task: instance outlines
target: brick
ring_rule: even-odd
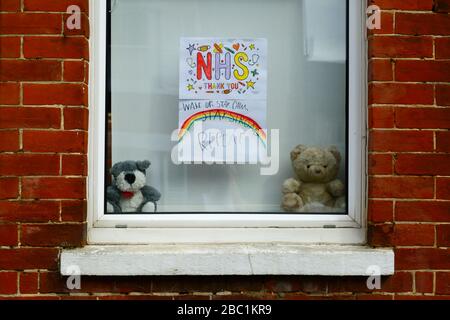
[[[393,241],[394,233],[394,225],[390,224],[384,224],[382,225],[372,225],[368,227],[367,240],[368,238],[368,244],[373,247],[383,247],[390,246],[394,245],[394,239]]]
[[[61,80],[62,74],[62,70],[61,63],[57,61],[39,60],[0,60],[0,68],[2,71],[0,74],[0,81],[50,81]]]
[[[22,178],[22,197],[25,199],[84,199],[86,196],[86,183],[84,178],[76,178],[54,177],[49,177],[45,178]]]
[[[417,84],[395,83],[373,83],[369,85],[369,104],[415,104],[432,105],[434,102],[434,93],[433,86],[428,84]]]
[[[436,294],[446,295],[450,295],[450,272],[437,272],[436,275]]]
[[[36,154],[0,154],[0,175],[16,176],[27,175],[25,176],[42,175],[59,175],[59,170],[60,160],[58,155]]]
[[[81,82],[85,80],[85,65],[84,61],[65,61],[64,64],[64,75],[63,77],[64,81],[73,82]]]
[[[433,133],[429,131],[406,131],[404,130],[400,131],[396,130],[372,130],[369,136],[369,150],[381,152],[392,151],[396,152],[419,151],[434,151],[434,140]]]
[[[60,206],[58,202],[54,201],[0,201],[0,221],[13,222],[40,222],[59,221],[59,216]]]
[[[19,284],[19,289],[21,294],[34,294],[38,293],[38,282],[39,274],[36,272],[22,272],[20,273]]]
[[[395,274],[389,277],[381,277],[381,289],[377,289],[373,290],[367,288],[366,281],[367,283],[367,277],[330,277],[328,287],[328,291],[333,293],[344,292],[386,292],[412,292],[413,282],[412,276],[410,272],[396,272]]]
[[[77,153],[85,153],[87,146],[87,136],[85,132],[61,131],[31,131],[25,130],[23,133],[23,148],[25,151],[38,152],[54,152]]]
[[[0,11],[3,12],[15,12],[20,11],[21,6],[20,5],[20,0],[2,0],[0,3]]]
[[[71,105],[87,105],[87,86],[80,84],[23,84],[23,94],[24,104],[29,105],[52,105],[56,104]]]
[[[369,77],[369,81],[389,81],[393,80],[393,63],[389,60],[384,59],[382,60],[373,60],[373,59],[369,61],[369,72],[368,70]]]
[[[443,13],[449,13],[450,11],[450,1],[448,0],[434,0],[434,4],[433,9],[434,12]]]
[[[426,248],[397,248],[395,251],[395,260],[396,270],[421,270],[425,269],[430,270],[435,270],[450,269],[450,249]]]
[[[370,35],[387,34],[393,34],[394,32],[394,17],[393,13],[387,12],[383,12],[382,10],[381,15],[381,29],[378,29],[368,30],[368,34]]]
[[[436,101],[437,105],[442,106],[450,106],[450,85],[436,85]]]
[[[82,130],[88,130],[88,109],[84,108],[65,108],[64,111],[64,128],[67,130],[79,129]]]
[[[26,107],[5,107],[0,110],[0,128],[54,128],[56,129],[61,127],[61,113],[60,109],[54,108]]]
[[[85,70],[84,68],[85,76],[84,83],[88,84],[89,82],[89,64],[86,60],[85,63]]]
[[[0,269],[7,270],[41,269],[56,270],[58,267],[58,262],[59,250],[54,248],[21,248],[17,249],[0,249]]]
[[[15,272],[0,272],[0,294],[16,294],[17,292],[17,273]]]
[[[450,38],[435,38],[435,58],[438,59],[450,59]]]
[[[369,154],[369,174],[372,175],[387,175],[392,174],[393,170],[393,164],[392,155],[388,154]]]
[[[395,120],[397,128],[405,128],[438,129],[440,128],[445,129],[450,128],[450,110],[447,108],[398,108],[395,112]]]
[[[416,292],[425,293],[433,293],[434,276],[432,272],[416,272],[415,275],[415,286]]]
[[[369,222],[376,223],[393,222],[393,201],[375,200],[368,200],[368,218]]]
[[[0,104],[5,105],[15,105],[19,104],[20,100],[20,88],[18,83],[0,83]]]
[[[27,246],[37,246],[41,247],[54,246],[70,247],[81,246],[85,245],[86,231],[86,224],[32,224],[34,225],[24,224],[21,229],[21,244]]]
[[[0,58],[16,58],[20,57],[21,44],[21,40],[20,37],[0,37]]]
[[[356,296],[356,300],[371,300],[369,301],[376,300],[393,300],[393,295],[391,294],[357,294]]]
[[[436,151],[439,152],[445,152],[450,153],[450,131],[444,131],[442,132],[436,132]]]
[[[18,197],[19,195],[19,182],[18,178],[12,177],[0,177],[0,200],[3,199],[14,199]]]
[[[0,224],[0,246],[17,246],[18,244],[18,232],[17,225],[15,224]]]
[[[86,221],[87,211],[87,202],[85,201],[62,201],[61,206],[61,217],[62,221],[69,222],[82,222]]]
[[[437,246],[442,247],[450,247],[450,225],[446,224],[447,225],[438,225],[436,226],[437,242]]]
[[[396,62],[395,73],[395,77],[396,81],[417,82],[450,82],[450,61],[419,61],[405,60],[401,60]]]
[[[69,290],[66,285],[67,278],[62,276],[59,272],[40,272],[40,293],[61,293],[72,292],[70,293],[83,292],[110,293],[146,292],[151,292],[151,280],[147,277],[102,277],[83,277],[81,289]]]
[[[62,155],[62,175],[81,175],[86,176],[87,174],[87,159],[86,155]]]
[[[400,34],[419,35],[450,35],[450,16],[446,15],[426,14],[400,13],[396,13],[396,33]]]
[[[450,154],[399,154],[396,161],[395,166],[395,172],[400,175],[450,175]]]
[[[81,12],[88,12],[89,6],[87,0],[60,0],[56,1],[52,0],[24,0],[24,11],[41,11],[56,12],[60,12],[65,13],[68,7],[72,5],[76,5],[80,7]]]
[[[434,244],[435,233],[434,230],[434,225],[428,224],[396,224],[394,230],[394,236],[393,241],[395,246],[433,246]]]
[[[371,246],[379,247],[396,246],[433,246],[435,234],[434,225],[428,224],[385,224],[381,225],[373,225],[368,228],[368,241]]]
[[[433,38],[431,37],[394,36],[378,36],[370,38],[369,42],[369,54],[371,57],[388,58],[429,58],[433,57]]]
[[[369,108],[369,128],[392,128],[395,126],[394,121],[394,109],[390,107],[373,107]]]
[[[327,277],[317,276],[312,277],[299,277],[295,278],[291,277],[273,277],[265,280],[264,285],[264,290],[268,292],[278,293],[297,292],[307,293],[320,294],[326,293],[327,289]],[[226,291],[232,291],[239,290],[239,288],[226,288]],[[228,290],[233,289],[235,290]]]
[[[397,221],[404,221],[427,222],[450,222],[450,202],[440,201],[439,202],[433,201],[397,201],[395,209],[395,216]]]
[[[85,38],[75,37],[24,37],[23,49],[25,58],[63,58],[80,59],[82,58],[87,59],[89,58],[88,49],[88,42]]]
[[[18,151],[20,147],[19,144],[19,132],[16,130],[8,130],[6,131],[0,131],[0,152],[7,152]],[[0,108],[0,118],[2,114],[1,110]]]
[[[434,193],[434,185],[433,178],[429,177],[371,177],[369,180],[369,197],[376,198],[400,198],[423,199],[432,198]]]
[[[369,3],[377,5],[383,10],[405,10],[412,11],[416,10],[421,11],[430,11],[433,6],[433,0],[369,0]]]
[[[441,199],[450,200],[450,178],[446,177],[437,177],[436,180],[436,197],[437,199]]]
[[[0,34],[8,35],[9,34],[60,34],[62,31],[62,19],[60,14],[38,13],[9,13],[7,14],[2,14],[0,21]]]

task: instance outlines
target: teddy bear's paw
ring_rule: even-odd
[[[336,180],[331,181],[328,186],[330,193],[335,197],[339,197],[343,195],[344,193],[344,185],[340,180],[336,179]]]
[[[298,191],[300,187],[300,182],[297,180],[293,178],[289,178],[291,179],[287,179],[283,184],[283,186],[282,190],[283,194],[294,193]]]
[[[107,204],[107,213],[114,213],[114,208],[108,201]]]
[[[282,203],[282,208],[287,211],[295,211],[303,207],[303,201],[300,196],[294,193],[290,193],[283,196]]]
[[[345,209],[346,207],[346,198],[344,197],[339,197],[336,201],[334,207],[338,209]]]
[[[142,208],[142,212],[155,212],[156,210],[155,204],[152,202],[147,202]]]

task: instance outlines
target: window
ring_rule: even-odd
[[[365,181],[365,80],[363,9],[360,1],[328,0],[250,0],[229,2],[197,0],[103,0],[93,2],[92,64],[90,90],[91,107],[89,216],[90,224],[89,243],[215,242],[253,242],[364,243]],[[195,114],[184,108],[195,104],[229,110],[229,117],[240,113],[237,108],[247,106],[248,117],[258,124],[261,131],[239,121],[232,122],[222,114],[217,118],[203,118],[198,123],[217,129],[222,133],[229,127],[247,129],[257,137],[261,132],[268,137],[263,146],[270,160],[251,162],[251,143],[245,145],[241,161],[231,161],[219,153],[214,156],[218,163],[210,164],[191,156],[183,163],[175,163],[174,154],[180,159],[180,140],[173,139],[173,132],[182,127]],[[339,170],[335,174],[327,167],[331,164],[316,159],[305,165],[305,171],[316,169],[319,180],[328,175],[342,182],[342,192],[321,203],[314,201],[292,210],[281,206],[283,181],[296,176],[292,167],[291,150],[295,159],[302,150],[294,148],[299,145],[319,146],[336,159],[336,151],[340,154]],[[119,178],[126,182],[128,173],[133,181],[142,178],[155,194],[155,206],[145,212],[130,209],[120,213],[108,203],[108,186]],[[110,171],[114,164],[127,160],[152,162],[150,167],[142,162],[115,168],[112,181]],[[204,143],[200,135],[193,135],[193,143]],[[209,99],[194,91],[213,92]],[[127,206],[134,194],[123,194]],[[246,70],[249,78],[239,80]],[[192,79],[184,79],[191,70]],[[258,139],[257,151],[263,147]],[[242,89],[243,93],[227,92]],[[227,62],[231,75],[227,76]]]

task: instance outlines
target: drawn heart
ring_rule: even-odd
[[[253,53],[251,61],[248,63],[252,66],[256,64],[259,60],[260,57],[258,56],[260,55],[254,54]]]
[[[189,66],[192,68],[196,67],[195,66],[195,62],[194,64],[192,57],[191,59],[190,57],[186,59],[186,62],[188,65]]]
[[[234,44],[233,43],[233,47],[237,52],[239,50],[240,46],[240,44],[238,43]]]

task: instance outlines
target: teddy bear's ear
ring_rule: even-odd
[[[341,160],[341,156],[339,151],[336,146],[330,146],[328,149],[329,152],[333,154],[333,155],[336,159],[339,164]]]
[[[292,150],[290,155],[291,157],[291,161],[293,161],[303,152],[307,149],[307,146],[303,145],[298,145]]]
[[[110,170],[110,174],[114,176],[115,177],[116,177],[120,174],[120,170],[119,165],[121,163],[118,163],[114,164],[112,168]]]
[[[137,167],[139,170],[144,171],[149,168],[151,163],[149,162],[151,161],[145,160],[143,161],[137,161],[136,163]]]

